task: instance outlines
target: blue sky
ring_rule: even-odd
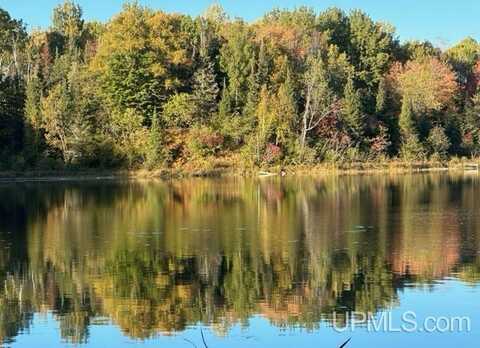
[[[320,0],[218,0],[231,16],[243,17],[248,20],[254,20],[270,9],[277,7],[284,8],[291,8],[302,5],[307,5],[319,10],[334,6],[347,10],[354,8],[360,8],[370,14],[374,19],[389,22],[395,26],[399,35],[402,40],[413,39],[427,39],[443,47],[451,45],[468,35],[480,40],[480,0],[474,0]],[[0,6],[10,12],[12,16],[23,19],[30,27],[45,27],[49,24],[52,8],[63,0],[0,0]],[[212,3],[212,0],[140,0],[141,3],[154,8],[197,15]],[[121,9],[123,0],[76,0],[83,7],[86,19],[106,20]]]

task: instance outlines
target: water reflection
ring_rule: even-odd
[[[73,343],[87,342],[92,322],[104,317],[119,326],[126,337],[142,339],[161,334],[170,334],[200,323],[211,325],[219,335],[227,334],[231,326],[241,323],[245,325],[252,316],[261,315],[277,326],[316,329],[321,322],[330,320],[333,312],[345,320],[352,311],[377,312],[398,305],[398,292],[405,287],[434,287],[435,282],[451,275],[469,283],[477,283],[480,276],[478,198],[480,193],[480,183],[477,177],[437,175],[355,177],[191,180],[170,182],[36,183],[2,184],[0,190],[0,340],[8,342],[31,325],[34,313],[52,313],[59,324],[62,338]]]

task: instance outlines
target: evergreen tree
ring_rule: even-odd
[[[286,145],[287,140],[293,135],[293,129],[297,115],[297,111],[295,97],[293,88],[289,73],[287,73],[287,77],[284,83],[280,86],[275,98],[272,103],[273,112],[276,124],[275,129],[276,136],[275,137],[275,145]]]
[[[227,91],[230,95],[230,99],[233,107],[233,111],[241,114],[246,102],[246,96],[248,92],[248,80],[251,70],[251,57],[254,56],[254,46],[251,39],[252,32],[248,25],[242,21],[236,21],[226,27],[225,35],[227,40],[220,50],[220,60],[221,66],[228,79]]]
[[[361,142],[364,131],[364,117],[362,111],[362,107],[360,95],[358,91],[354,87],[353,79],[348,79],[347,83],[345,86],[342,113],[344,122],[349,130],[352,137],[357,143]]]
[[[383,114],[385,112],[387,105],[387,97],[386,84],[385,79],[382,79],[379,84],[379,85],[376,97],[376,112],[379,116]]]
[[[229,92],[228,91],[225,80],[224,80],[221,97],[218,108],[219,110],[219,114],[220,118],[224,119],[232,115],[232,103]]]
[[[306,8],[272,11],[255,24],[229,19],[218,5],[212,7],[204,16],[196,18],[149,9],[134,2],[126,4],[121,12],[105,24],[83,22],[81,7],[72,0],[66,0],[54,10],[49,31],[35,31],[28,35],[22,23],[0,8],[0,163],[5,169],[23,158],[31,163],[50,156],[69,164],[116,163],[99,157],[111,156],[129,165],[157,165],[165,135],[181,160],[186,139],[203,134],[206,143],[221,143],[232,152],[255,149],[257,163],[263,163],[266,152],[289,156],[295,154],[304,159],[330,158],[326,152],[331,150],[341,157],[351,145],[374,148],[375,155],[397,154],[414,159],[432,150],[443,156],[449,153],[459,155],[480,153],[480,97],[477,93],[480,78],[479,45],[474,39],[467,39],[443,53],[429,43],[409,42],[401,48],[391,27],[373,20],[362,11],[353,11],[348,15],[337,9],[330,9],[318,15]],[[209,130],[194,133],[195,127]],[[463,147],[458,146],[463,135]]]
[[[147,156],[146,160],[148,168],[153,168],[159,165],[162,159],[162,154],[163,144],[162,137],[163,139],[162,129],[160,123],[160,119],[155,109],[154,115],[152,117],[152,123],[151,127],[149,131],[149,136]]]
[[[462,120],[462,124],[461,127],[462,129],[463,145],[466,151],[471,155],[478,155],[480,152],[480,91],[474,95],[469,103],[466,108],[465,112],[465,116]]]
[[[207,60],[206,59],[194,75],[193,98],[196,109],[196,116],[199,122],[204,124],[209,122],[213,115],[217,110],[217,101],[219,89],[216,79],[213,63]]]
[[[33,162],[40,155],[42,148],[42,134],[41,130],[42,126],[41,103],[42,95],[42,84],[40,79],[36,74],[27,81],[26,86],[25,115],[25,146],[24,151],[26,159],[27,159]]]
[[[400,153],[402,158],[409,161],[416,161],[425,159],[426,155],[425,149],[419,138],[417,133],[412,103],[409,99],[405,99],[402,104],[402,108],[401,113],[399,119],[399,125],[401,134],[402,142]]]
[[[2,78],[0,75],[0,156],[11,159],[14,155],[18,155],[22,151],[23,145],[23,128],[24,124],[23,119],[24,97],[24,91],[22,82],[19,77],[7,78]]]
[[[243,115],[248,118],[249,117],[254,117],[256,108],[258,104],[260,90],[261,86],[257,71],[257,65],[255,59],[252,59],[251,64],[251,72],[248,78],[248,92],[246,98],[246,103],[245,107],[243,111]]]
[[[21,56],[26,36],[25,29],[22,22],[11,18],[7,12],[0,8],[0,166],[8,167],[10,160],[19,155],[23,147],[24,108],[25,94],[22,72]]]
[[[51,89],[48,96],[42,99],[42,113],[44,116],[42,126],[45,132],[45,138],[47,143],[51,148],[59,151],[65,163],[70,163],[73,159],[71,144],[72,135],[73,115],[71,112],[72,106],[72,100],[66,82],[56,84],[52,89]]]
[[[416,135],[414,113],[412,104],[408,98],[405,98],[402,103],[402,107],[399,119],[399,124],[401,132],[403,138],[408,138],[409,136]]]
[[[265,44],[262,40],[260,47],[258,51],[258,55],[253,55],[250,62],[250,74],[247,82],[248,90],[246,98],[246,104],[244,109],[243,114],[248,117],[253,117],[255,113],[256,108],[259,101],[259,97],[261,89],[264,84],[268,84],[269,74],[269,65],[265,47]]]

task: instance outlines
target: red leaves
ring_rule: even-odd
[[[403,99],[408,98],[416,110],[440,110],[448,106],[453,102],[453,98],[458,90],[458,86],[456,76],[450,66],[436,58],[431,57],[408,62],[403,66],[399,63],[395,64],[392,68],[389,75],[389,80],[394,88],[401,95]]]
[[[282,151],[280,147],[269,142],[266,146],[265,151],[263,157],[263,161],[266,163],[271,164],[277,162],[282,156]]]

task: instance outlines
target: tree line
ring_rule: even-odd
[[[480,44],[471,37],[444,51],[427,41],[400,42],[391,25],[375,21],[359,9],[347,13],[337,8],[331,8],[319,13],[305,7],[289,10],[273,10],[251,24],[239,18],[230,19],[219,5],[212,5],[202,16],[194,17],[153,10],[133,2],[125,4],[121,12],[105,23],[84,21],[80,5],[68,0],[54,9],[49,29],[27,31],[25,25],[0,8],[0,170],[84,168],[164,168],[196,165],[215,166],[249,166],[399,159],[408,161],[445,160],[453,156],[476,157],[480,149]]]

